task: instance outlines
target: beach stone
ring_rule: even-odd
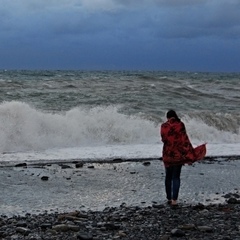
[[[0,239],[9,240],[16,239],[21,240],[25,239],[46,240],[75,240],[79,239],[102,240],[118,239],[131,240],[171,240],[179,238],[191,240],[207,240],[211,239],[218,240],[239,240],[240,234],[240,206],[236,204],[231,205],[227,204],[204,205],[204,209],[199,209],[194,206],[181,204],[179,208],[173,209],[168,207],[160,208],[133,206],[127,206],[124,202],[118,207],[107,207],[103,210],[99,211],[86,210],[88,211],[74,211],[66,213],[61,213],[56,212],[52,213],[45,212],[40,214],[25,214],[25,216],[20,216],[6,217],[0,216],[0,221],[4,222],[0,228]],[[28,229],[16,232],[17,224],[19,229]]]
[[[152,204],[153,209],[154,208],[161,209],[165,207],[163,204]]]
[[[5,235],[5,232],[4,231],[0,231],[0,236],[2,239]]]
[[[204,215],[208,215],[209,213],[210,212],[206,209],[204,209],[199,212]]]
[[[199,204],[193,206],[193,209],[196,210],[201,210],[205,209],[205,208],[204,204],[199,203]]]
[[[69,228],[67,224],[58,224],[60,225],[56,225],[52,227],[52,229],[58,232],[65,232],[69,230]]]
[[[50,178],[47,176],[43,176],[42,175],[41,180],[46,181]]]
[[[236,198],[232,197],[230,197],[227,201],[228,204],[237,204],[238,202],[238,200]]]
[[[18,163],[20,164],[16,164],[15,167],[27,167],[27,163]]]
[[[116,163],[121,162],[124,160],[121,158],[116,158],[112,160],[112,161]]]
[[[80,227],[76,225],[68,225],[69,230],[76,232],[78,232],[80,229]]]
[[[46,232],[48,234],[53,235],[57,235],[59,233],[55,230],[51,229],[47,229]]]
[[[26,227],[27,225],[28,224],[24,221],[20,221],[15,225],[18,227]]]
[[[104,226],[106,229],[115,230],[119,229],[120,227],[120,226],[114,223],[105,223]]]
[[[165,235],[160,237],[159,236],[159,240],[170,240],[170,235]]]
[[[78,233],[77,235],[77,239],[84,240],[92,240],[93,238],[92,234],[88,233],[80,232],[82,233]]]
[[[72,168],[72,167],[68,165],[63,164],[61,165],[60,165],[62,169],[68,169]]]
[[[44,223],[39,226],[43,229],[51,228],[52,226],[52,224],[50,223]]]
[[[225,198],[230,198],[231,196],[231,194],[229,193],[222,196]]]
[[[240,195],[237,193],[233,193],[233,195],[232,193],[233,197],[238,198],[240,198]]]
[[[77,168],[82,168],[84,164],[82,163],[76,163],[75,166]]]
[[[185,234],[182,230],[178,229],[174,229],[172,230],[171,231],[171,235],[177,237],[181,237],[185,236]]]
[[[212,232],[213,230],[213,228],[208,226],[198,226],[197,228],[201,231],[208,232]]]
[[[19,236],[17,235],[12,235],[10,239],[13,240],[19,240]]]
[[[31,231],[27,228],[21,227],[17,227],[16,230],[16,232],[20,233],[24,235],[28,235]]]
[[[28,239],[33,240],[42,240],[42,237],[37,234],[29,234],[28,237]]]
[[[149,162],[144,162],[143,164],[144,166],[148,166],[151,165],[151,162],[147,161]]]
[[[179,225],[178,228],[182,230],[191,230],[196,229],[196,226],[193,224],[186,224],[182,225]]]
[[[0,227],[4,225],[5,225],[5,221],[1,219],[0,220]]]
[[[60,225],[56,225],[52,227],[52,229],[58,232],[74,231],[76,232],[80,230],[80,227],[76,225],[68,224],[58,224]]]
[[[118,236],[122,237],[126,237],[128,235],[123,231],[119,231],[118,234]]]

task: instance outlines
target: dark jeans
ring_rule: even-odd
[[[182,165],[175,165],[177,166],[173,166],[167,167],[165,169],[166,174],[165,179],[165,188],[168,201],[169,200],[177,200],[178,198],[179,191],[180,187],[180,177]]]

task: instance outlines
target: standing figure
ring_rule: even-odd
[[[165,168],[165,184],[166,196],[169,204],[173,205],[177,205],[177,201],[179,193],[180,185],[180,178],[182,166],[186,163],[191,164],[196,161],[204,158],[206,154],[206,144],[193,148],[186,131],[185,125],[179,118],[174,110],[169,110],[166,115],[167,121],[161,125],[160,133],[163,143],[163,147],[162,156]]]

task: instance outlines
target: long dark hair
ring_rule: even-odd
[[[166,115],[167,119],[174,118],[178,121],[180,121],[180,119],[174,110],[169,110]]]

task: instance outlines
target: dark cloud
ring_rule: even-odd
[[[236,0],[225,1],[221,0],[201,0],[197,1],[187,0],[109,0],[51,0],[47,1],[33,0],[12,1],[0,0],[1,5],[0,14],[0,39],[1,43],[0,50],[1,57],[0,66],[12,66],[37,68],[42,66],[53,68],[76,68],[80,66],[86,68],[169,68],[173,67],[182,69],[193,68],[194,62],[196,67],[203,66],[215,68],[226,65],[225,58],[232,63],[226,64],[232,69],[239,63],[237,55],[240,48],[238,41],[240,37],[240,2]],[[210,66],[204,62],[211,62]]]

